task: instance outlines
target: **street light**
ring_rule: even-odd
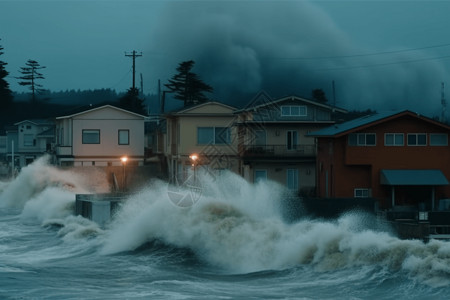
[[[192,160],[192,164],[194,171],[194,184],[196,180],[196,162],[198,159],[198,155],[194,153],[195,154],[193,154],[188,157]]]
[[[123,156],[122,158],[121,156],[121,159],[123,167],[122,185],[122,187],[123,193],[125,190],[125,175],[126,175],[125,171],[126,163],[128,159],[128,157],[127,156]]]

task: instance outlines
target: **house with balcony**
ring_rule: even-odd
[[[167,160],[169,173],[169,177],[181,179],[188,177],[193,168],[197,168],[213,174],[219,173],[224,170],[230,170],[239,174],[240,164],[237,148],[237,131],[234,125],[237,117],[234,112],[237,108],[218,102],[207,102],[165,114],[165,156]]]
[[[450,198],[450,187],[447,182],[450,177],[450,149],[448,144],[449,126],[413,112],[407,111],[378,113],[326,128],[308,135],[317,139],[318,152],[317,157],[317,169],[318,175],[317,196],[326,198],[373,197],[378,199],[381,208],[390,208],[401,205],[425,206],[429,209],[436,208],[436,199],[443,199]]]
[[[97,107],[89,107],[82,111],[56,118],[56,134],[55,163],[60,166],[121,166],[123,162],[121,160],[122,157],[127,157],[127,166],[142,166],[144,161],[144,122],[145,116],[135,113],[110,105],[104,105]]]
[[[334,113],[346,113],[346,110],[315,101],[295,96],[290,96],[277,99],[272,99],[266,94],[262,92],[246,107],[235,112],[237,116],[238,144],[238,149],[242,164],[241,174],[252,183],[261,180],[272,180],[286,186],[295,193],[310,194],[315,191],[316,169],[316,147],[314,137],[308,136],[309,133],[335,124]]]
[[[8,161],[11,161],[12,157],[14,157],[14,167],[19,169],[33,162],[37,158],[46,153],[51,153],[55,138],[55,124],[53,120],[43,119],[30,119],[15,123],[14,126],[11,126],[6,129],[6,153]]]

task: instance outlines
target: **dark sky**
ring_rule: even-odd
[[[265,90],[275,97],[293,94],[310,98],[312,89],[322,88],[333,102],[332,82],[335,82],[336,104],[348,109],[410,109],[431,115],[440,115],[441,83],[450,84],[450,37],[446,34],[449,27],[450,1],[269,1],[259,0],[237,1],[150,1],[112,0],[0,1],[0,36],[5,54],[0,58],[8,63],[7,69],[11,74],[9,80],[12,90],[23,91],[14,77],[29,58],[45,65],[43,87],[53,90],[110,88],[124,92],[131,84],[131,59],[123,55],[133,50],[142,51],[144,55],[137,59],[137,75],[143,73],[145,93],[156,93],[158,78],[164,83],[173,75],[177,66],[181,61],[193,59],[196,63],[193,71],[216,89],[213,98],[225,102],[237,102],[240,95]]]

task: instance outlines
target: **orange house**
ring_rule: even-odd
[[[450,188],[448,180],[450,176],[450,148],[448,142],[448,136],[450,132],[450,126],[409,111],[378,113],[333,126],[309,134],[316,137],[317,148],[317,181],[316,192],[318,197],[331,198],[346,198],[371,197],[377,199],[381,209],[395,208],[397,206],[407,206],[423,210],[435,210],[439,207],[437,200],[450,198]]]

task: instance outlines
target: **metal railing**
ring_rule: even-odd
[[[312,157],[316,156],[316,149],[315,145],[295,145],[291,147],[287,147],[287,145],[243,145],[242,152],[244,157],[276,157],[280,156],[285,157]]]

